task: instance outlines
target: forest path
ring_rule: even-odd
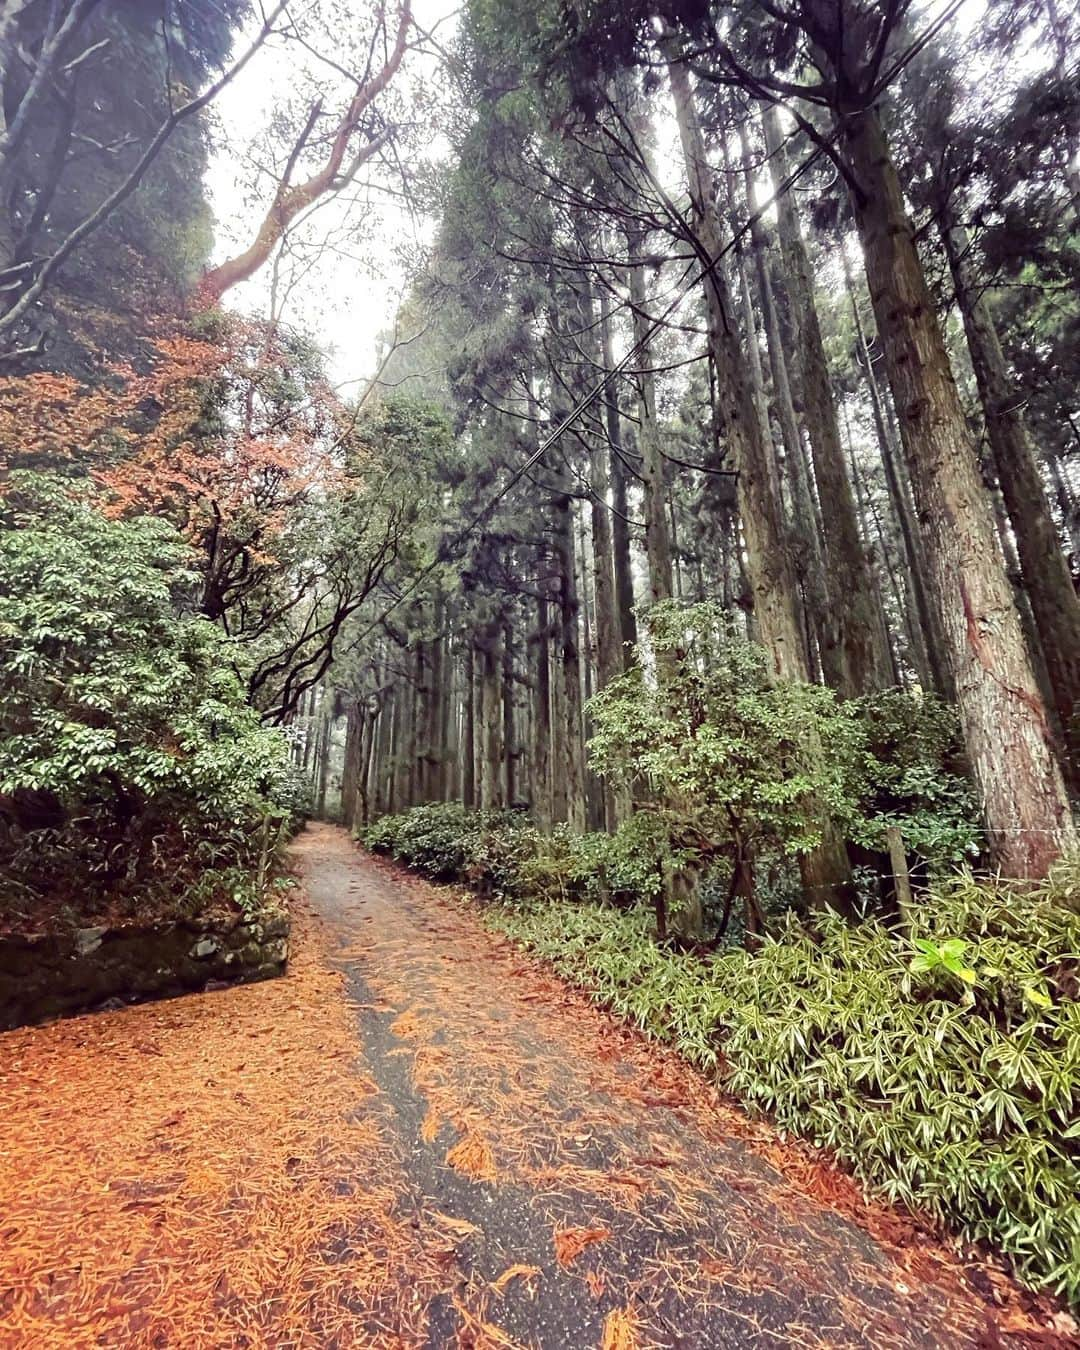
[[[384,1131],[394,1142],[415,1221],[452,1237],[446,1257],[447,1286],[429,1306],[428,1344],[454,1343],[540,1347],[925,1346],[996,1345],[1009,1320],[973,1290],[971,1273],[991,1290],[986,1270],[965,1271],[934,1243],[886,1208],[866,1206],[851,1181],[801,1146],[782,1143],[772,1128],[751,1122],[681,1061],[605,1015],[535,961],[484,928],[467,904],[388,863],[361,854],[343,831],[317,824],[300,838],[296,849],[309,899],[338,941],[330,959],[344,971],[357,1010],[365,1068],[378,1086]]]
[[[1037,1330],[1025,1295],[987,1265],[963,1265],[889,1208],[865,1205],[851,1181],[810,1151],[749,1120],[681,1061],[589,1005],[542,966],[484,928],[472,905],[363,854],[339,828],[311,825],[293,849],[307,892],[294,906],[293,954],[286,978],[80,1017],[0,1034],[0,1346],[7,1350],[80,1350],[84,1347],[421,1347],[642,1350],[646,1347],[984,1347],[1067,1344]]]

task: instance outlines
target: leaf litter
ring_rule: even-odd
[[[744,1327],[745,1342],[778,1343],[762,1316],[763,1301],[789,1311],[786,1344],[1061,1344],[1044,1306],[992,1270],[993,1301],[981,1299],[968,1275],[986,1261],[960,1260],[904,1214],[864,1200],[856,1185],[823,1155],[752,1121],[677,1057],[609,1017],[482,924],[473,905],[356,853],[343,834],[315,826],[301,843],[356,870],[361,900],[326,929],[301,905],[287,979],[11,1033],[0,1040],[0,1315],[5,1347],[159,1346],[420,1346],[427,1339],[429,1310],[440,1295],[453,1307],[461,1347],[516,1346],[522,1296],[568,1279],[593,1311],[594,1346],[624,1350],[671,1344],[672,1325]],[[527,1196],[536,1213],[535,1243],[481,1277],[462,1280],[461,1262],[486,1243],[486,1213],[452,1215],[419,1200],[399,1149],[387,1135],[385,1103],[358,1041],[356,1016],[335,966],[356,962],[373,993],[367,1012],[388,1017],[425,1108],[417,1133],[443,1164],[466,1183]]]

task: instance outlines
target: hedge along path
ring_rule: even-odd
[[[446,1346],[474,1347],[821,1346],[1066,1345],[1046,1330],[1044,1308],[988,1266],[963,1264],[889,1209],[864,1205],[853,1184],[813,1153],[746,1119],[685,1065],[604,1015],[480,923],[470,906],[362,855],[341,831],[317,825],[296,848],[310,900],[296,909],[293,964],[286,979],[0,1035],[0,1342],[3,1347]]]

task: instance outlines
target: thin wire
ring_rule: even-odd
[[[698,285],[714,273],[717,266],[764,215],[822,156],[839,135],[841,128],[836,128],[780,183],[766,201],[754,211],[721,249],[687,285],[686,278],[692,268],[692,264],[685,270],[671,302],[615,364],[539,444],[484,506],[478,509],[450,540],[441,542],[432,561],[417,573],[409,584],[357,637],[351,645],[354,649],[382,624],[386,618],[417,590],[460,546],[585,411],[595,403],[607,387],[666,324],[668,319]],[[953,0],[940,17],[894,62],[887,75],[878,80],[873,93],[875,100],[962,5],[965,0]]]

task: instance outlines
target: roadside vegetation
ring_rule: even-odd
[[[783,1127],[833,1151],[871,1190],[936,1218],[967,1238],[988,1241],[1011,1257],[1022,1280],[1080,1302],[1080,1136],[1075,1085],[1080,1068],[1080,871],[1064,864],[1036,889],[959,874],[934,883],[907,912],[903,928],[874,917],[853,925],[833,912],[788,913],[749,951],[729,946],[687,949],[657,939],[645,842],[570,835],[543,836],[514,815],[474,813],[443,804],[376,821],[362,836],[367,847],[392,856],[435,880],[463,882],[484,895],[486,923],[540,956],[601,1004],[682,1053],[749,1106],[767,1113]]]

